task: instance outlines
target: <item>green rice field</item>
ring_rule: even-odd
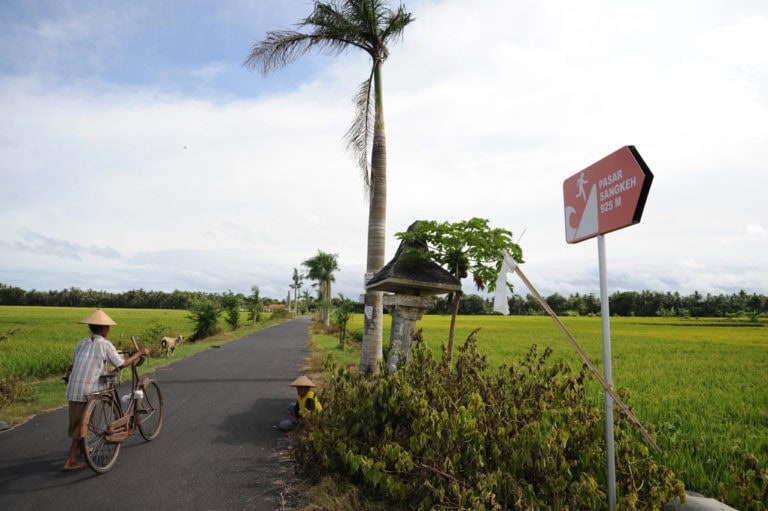
[[[656,436],[663,462],[672,468],[689,489],[711,496],[718,495],[718,484],[730,485],[729,466],[743,465],[742,454],[749,452],[755,454],[763,467],[768,469],[768,324],[743,320],[660,318],[627,318],[611,317],[611,352],[614,388],[626,388],[630,394],[626,401],[642,424]],[[528,351],[532,344],[553,349],[552,360],[566,359],[574,370],[581,367],[581,359],[552,320],[546,316],[458,316],[455,346],[462,344],[471,331],[479,327],[478,346],[492,368],[505,364],[516,364]],[[603,372],[602,326],[600,317],[565,317],[562,321],[593,363]],[[450,317],[427,315],[416,326],[423,329],[424,340],[438,357],[441,352],[440,345],[447,342]],[[317,348],[333,354],[342,362],[356,363],[358,355],[338,354],[338,341],[327,337]],[[595,379],[590,399],[604,408],[603,391]],[[350,323],[349,331],[362,329],[362,316],[356,315]],[[389,334],[386,330],[384,343],[386,349]]]
[[[0,375],[32,379],[40,379],[63,373],[70,362],[74,348],[79,340],[89,335],[88,326],[77,323],[91,312],[94,308],[0,306],[0,335],[15,331],[7,340],[0,342]],[[163,331],[162,335],[174,336],[183,335],[186,339],[193,332],[194,326],[186,310],[105,309],[105,311],[118,325],[111,327],[109,337],[117,346],[121,341],[130,343],[130,335],[147,342],[147,333]]]

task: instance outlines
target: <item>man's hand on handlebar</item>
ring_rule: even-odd
[[[146,356],[150,354],[150,350],[148,348],[144,347],[135,352],[125,360],[123,364],[120,368],[124,368],[130,365],[141,357]]]

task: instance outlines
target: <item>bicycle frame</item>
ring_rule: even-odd
[[[88,465],[98,473],[103,473],[111,469],[117,458],[121,443],[138,430],[147,442],[156,438],[162,426],[163,414],[163,405],[162,394],[157,383],[148,377],[139,377],[137,369],[144,361],[144,356],[131,363],[131,390],[124,404],[120,398],[116,381],[121,371],[117,370],[102,376],[106,388],[93,394],[90,398],[83,414],[81,425],[82,447]]]
[[[145,385],[149,382],[149,378],[145,377],[139,380],[137,369],[144,361],[143,357],[131,365],[131,390],[127,406],[124,407],[115,381],[119,374],[120,369],[101,376],[106,382],[107,388],[93,394],[89,399],[98,399],[102,396],[107,395],[111,398],[116,408],[120,413],[120,417],[111,423],[109,429],[106,439],[112,442],[121,442],[134,433],[137,425],[136,416],[136,407],[141,398],[137,393],[141,386]],[[83,423],[81,426],[81,433],[84,437],[87,424]]]

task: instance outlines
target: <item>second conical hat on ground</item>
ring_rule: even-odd
[[[92,313],[82,320],[78,322],[82,324],[105,326],[113,326],[118,324],[113,320],[104,312],[99,308]]]
[[[316,386],[307,376],[303,375],[294,380],[290,385],[290,386],[299,387],[314,387]]]

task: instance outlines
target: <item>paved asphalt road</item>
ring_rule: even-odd
[[[66,434],[66,408],[40,415],[12,430],[0,433],[0,510],[111,510],[281,510],[281,494],[286,493],[285,477],[290,478],[293,466],[279,455],[287,446],[287,438],[273,426],[287,415],[287,406],[295,397],[295,390],[287,385],[298,375],[307,355],[309,318],[299,318],[255,333],[156,370],[151,376],[160,384],[165,403],[165,419],[160,435],[152,442],[145,442],[138,433],[124,442],[115,467],[104,475],[97,475],[88,468],[67,473],[61,470],[70,441]]]

